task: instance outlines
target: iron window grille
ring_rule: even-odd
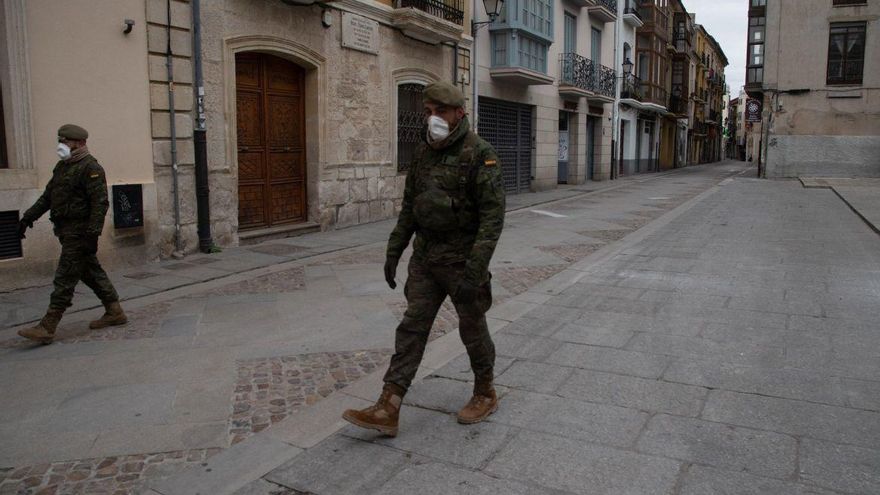
[[[866,34],[866,22],[851,22],[847,23],[832,23],[830,28],[827,79],[826,83],[830,85],[851,84],[861,84],[863,79],[864,61]]]
[[[867,0],[833,0],[833,6],[838,6],[859,5],[863,5],[867,4]]]
[[[415,158],[415,151],[421,141],[425,131],[422,98],[424,85],[417,83],[406,83],[398,86],[397,136],[397,166],[398,172],[404,172],[409,170]]]
[[[16,209],[12,211],[4,211],[0,212],[0,259],[5,259],[18,258],[23,257],[22,244],[18,234],[19,213]]]

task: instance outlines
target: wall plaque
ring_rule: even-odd
[[[379,54],[379,26],[378,22],[370,20],[364,17],[344,12],[342,14],[342,46],[348,48],[368,53],[375,54]]]
[[[114,228],[120,229],[124,228],[141,227],[144,225],[143,220],[143,205],[142,184],[127,184],[125,185],[112,185],[112,191]]]

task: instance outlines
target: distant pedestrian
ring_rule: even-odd
[[[19,236],[24,239],[27,228],[32,228],[35,221],[49,210],[55,234],[59,239],[62,249],[54,279],[54,290],[51,295],[49,307],[45,315],[37,325],[18,331],[21,336],[47,345],[53,341],[57,326],[65,310],[71,305],[75,287],[80,280],[93,290],[105,307],[105,313],[100,319],[90,322],[90,328],[95,329],[127,323],[127,318],[120,305],[118,295],[107,275],[100,265],[96,256],[99,238],[109,204],[104,170],[90,153],[86,144],[88,132],[80,126],[69,124],[59,127],[57,153],[60,159],[45,190],[32,207],[25,212],[19,224]]]
[[[400,404],[420,365],[434,319],[445,298],[450,296],[458,314],[460,335],[468,354],[475,379],[472,399],[458,412],[458,422],[466,424],[480,422],[497,409],[498,400],[493,386],[495,350],[484,315],[492,303],[489,264],[502,230],[505,211],[505,200],[500,162],[493,148],[471,130],[464,108],[465,101],[460,90],[451,84],[442,82],[429,85],[424,92],[424,113],[427,129],[407,177],[401,211],[388,243],[384,272],[386,281],[393,290],[396,286],[395,275],[401,254],[415,235],[404,293],[407,300],[407,309],[396,331],[394,354],[384,378],[385,384],[377,404],[362,410],[346,410],[342,418],[358,426],[376,430],[391,436],[397,435]]]

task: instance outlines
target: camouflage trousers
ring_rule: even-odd
[[[407,390],[415,376],[424,354],[432,325],[439,309],[446,297],[454,292],[463,275],[464,263],[436,265],[412,258],[408,267],[408,276],[404,289],[407,302],[407,308],[401,322],[396,329],[394,354],[384,378],[385,383],[390,383]],[[491,284],[487,281],[479,290],[475,301],[452,300],[459,318],[459,330],[461,339],[467,351],[476,381],[492,381],[495,356],[495,348],[488,330],[485,313],[492,305]]]
[[[96,295],[104,303],[108,303],[118,301],[118,295],[108,276],[101,266],[95,254],[86,253],[83,246],[82,237],[75,235],[63,235],[58,238],[63,246],[53,282],[54,290],[50,297],[50,309],[65,311],[71,305],[75,287],[81,279]]]

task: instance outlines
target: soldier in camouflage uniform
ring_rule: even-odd
[[[89,152],[86,143],[88,132],[79,126],[68,124],[61,127],[58,132],[58,154],[61,159],[55,166],[52,176],[43,193],[32,207],[25,212],[19,224],[19,236],[24,239],[26,230],[48,210],[55,234],[60,240],[62,250],[54,279],[54,288],[47,313],[37,325],[18,331],[19,335],[47,345],[53,341],[56,328],[64,312],[71,304],[76,284],[81,280],[94,291],[105,306],[106,312],[100,319],[90,322],[90,328],[94,329],[127,323],[127,318],[120,305],[117,293],[105,272],[100,265],[96,256],[99,238],[109,204],[104,170]]]
[[[429,85],[424,92],[425,115],[428,125],[425,142],[420,145],[407,177],[401,211],[388,243],[384,277],[393,290],[396,286],[395,277],[398,260],[414,234],[415,238],[404,292],[407,299],[407,309],[396,331],[395,351],[384,379],[385,385],[377,404],[362,410],[348,410],[342,415],[348,422],[393,436],[397,434],[400,402],[415,376],[422,359],[434,319],[444,299],[450,295],[459,317],[460,336],[466,348],[475,377],[473,396],[458,415],[458,422],[465,424],[480,422],[497,409],[497,397],[493,387],[494,345],[488,330],[485,314],[492,303],[489,263],[502,230],[505,210],[505,201],[500,163],[493,148],[471,130],[464,109],[464,99],[460,90],[451,84],[441,82]]]

